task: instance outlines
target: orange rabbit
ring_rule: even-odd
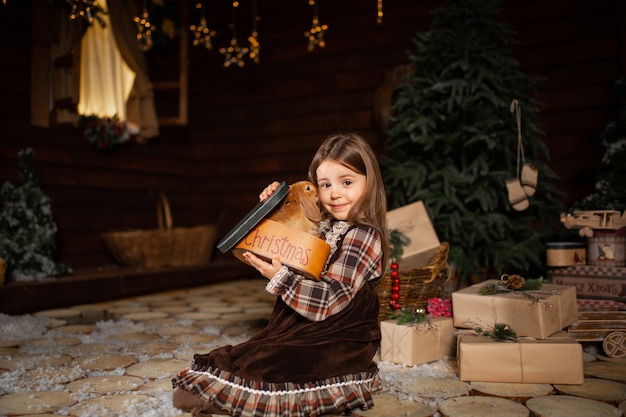
[[[306,181],[300,181],[290,185],[290,188],[281,205],[272,212],[267,218],[293,228],[315,235],[318,233],[318,224],[321,219],[321,212],[317,204],[317,190],[313,183]]]

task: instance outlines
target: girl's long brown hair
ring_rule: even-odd
[[[352,207],[347,219],[350,223],[367,225],[374,228],[380,233],[383,252],[383,270],[385,272],[390,251],[388,231],[386,225],[386,214],[387,210],[386,197],[382,177],[377,159],[371,147],[363,137],[354,133],[342,133],[329,136],[322,144],[314,156],[310,165],[308,174],[311,182],[317,185],[317,169],[324,160],[333,160],[366,177],[366,184],[363,195]]]

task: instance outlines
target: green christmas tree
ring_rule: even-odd
[[[622,78],[615,83],[615,92],[622,105],[621,109],[616,120],[608,123],[601,134],[601,139],[605,152],[597,171],[595,192],[574,204],[573,208],[583,210],[616,210],[622,212],[626,209],[626,79]]]
[[[434,11],[432,28],[414,37],[415,52],[408,53],[413,70],[396,91],[385,154],[381,159],[391,209],[420,200],[424,202],[440,240],[449,242],[451,247],[449,260],[463,281],[471,276],[484,280],[486,270],[498,274],[510,270],[518,273],[542,268],[545,251],[543,241],[557,226],[560,209],[559,194],[549,183],[556,177],[546,164],[549,152],[540,138],[537,104],[532,98],[537,80],[522,73],[519,64],[511,55],[512,29],[498,19],[500,0],[451,0]],[[518,126],[516,113],[509,108],[515,99],[519,102],[521,134],[525,159],[538,169],[538,178],[535,194],[527,198],[528,208],[521,211],[513,209],[506,184],[507,180],[518,177]]]
[[[19,169],[21,185],[17,187],[8,182],[4,183],[0,191],[0,199],[3,204],[0,213],[0,255],[7,263],[6,277],[8,281],[40,281],[52,278],[69,272],[68,266],[63,263],[54,260],[56,249],[55,235],[58,230],[53,219],[50,199],[43,192],[40,188],[38,179],[34,171],[34,152],[30,148],[19,152]]]

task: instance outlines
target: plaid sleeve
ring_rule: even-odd
[[[313,321],[320,321],[343,310],[353,298],[355,293],[368,281],[382,275],[382,247],[380,237],[374,228],[363,226],[359,226],[349,230],[343,240],[339,255],[330,265],[319,281],[308,279],[285,268],[272,279],[271,292],[281,296],[284,302],[301,315]]]

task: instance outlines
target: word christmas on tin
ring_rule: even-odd
[[[257,229],[252,233],[248,234],[243,242],[246,246],[250,248],[264,251],[273,255],[278,255],[283,259],[293,263],[297,263],[303,266],[309,265],[310,259],[310,255],[311,249],[293,244],[289,240],[288,236],[277,237],[273,235],[270,237],[260,233],[259,229]]]

